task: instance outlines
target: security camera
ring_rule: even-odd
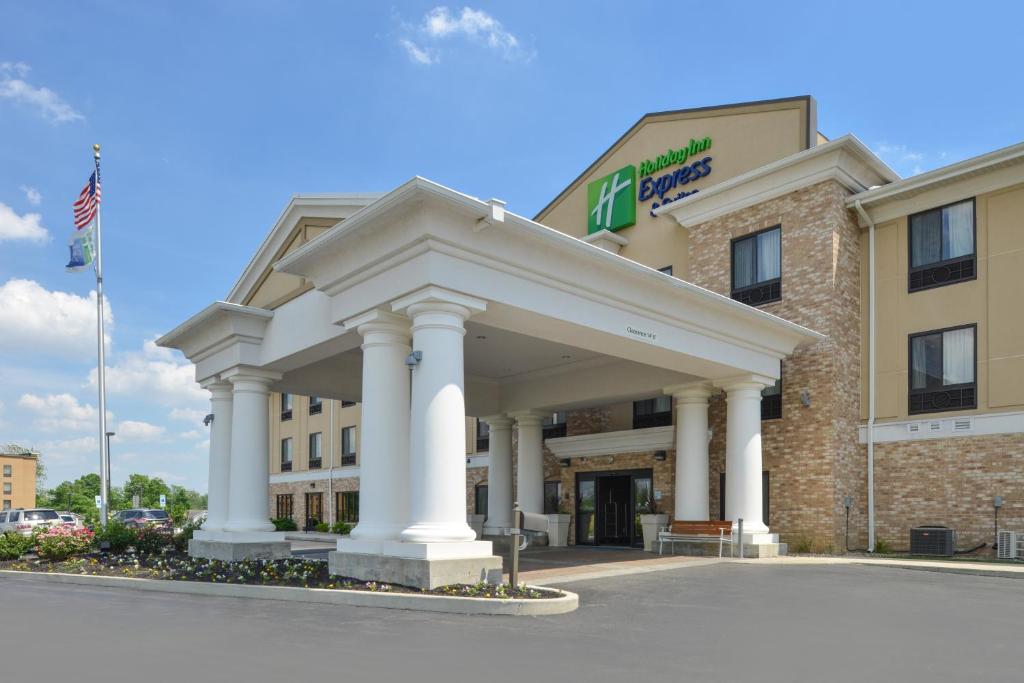
[[[209,427],[213,423],[214,419],[214,414],[211,413],[206,415],[203,419],[204,426]]]
[[[416,350],[410,353],[405,359],[405,364],[411,368],[418,366],[422,359],[422,351]]]

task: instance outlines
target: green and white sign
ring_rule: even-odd
[[[604,230],[614,231],[634,225],[636,221],[636,168],[632,165],[628,165],[602,178],[588,184],[588,234]]]

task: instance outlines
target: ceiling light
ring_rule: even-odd
[[[476,335],[476,339],[480,340],[484,340],[487,338],[486,335]]]

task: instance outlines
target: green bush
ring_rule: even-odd
[[[134,546],[137,538],[137,531],[117,521],[109,521],[105,530],[100,528],[95,530],[94,543],[97,548],[101,548],[104,542],[109,544],[108,550],[111,553],[117,554],[125,552],[129,547]]]
[[[172,533],[166,530],[150,527],[146,527],[136,531],[136,536],[133,545],[138,553],[147,555],[160,553],[167,547],[171,545],[173,540]]]
[[[36,545],[36,553],[40,558],[52,561],[63,561],[74,555],[87,552],[91,547],[93,540],[93,532],[87,529],[76,529],[65,526],[57,526],[32,535]]]
[[[289,518],[274,518],[270,520],[274,525],[276,531],[297,531],[298,527],[295,521]]]
[[[874,554],[892,554],[893,550],[891,545],[888,542],[881,538],[876,538],[874,549]]]
[[[351,532],[352,526],[345,522],[336,522],[331,528],[331,533],[345,535],[349,534]]]
[[[25,537],[12,532],[0,534],[0,560],[17,560],[33,546],[33,539],[29,537]]]
[[[325,522],[318,522],[314,527],[316,532],[323,533],[328,533],[331,527]]]
[[[187,552],[189,539],[191,540],[195,531],[201,528],[200,522],[191,522],[186,524],[182,527],[181,531],[174,535],[172,542],[174,547],[177,551],[182,553]]]

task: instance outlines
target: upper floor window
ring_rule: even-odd
[[[672,400],[670,396],[662,396],[654,398],[633,402],[633,429],[672,425],[671,409],[672,405]]]
[[[976,408],[976,324],[957,327],[910,335],[909,340],[910,371],[909,376],[909,413],[914,414]]]
[[[355,429],[354,426],[342,427],[341,434],[342,449],[341,460],[341,466],[356,465]]]
[[[476,443],[475,452],[484,452],[489,450],[489,423],[482,421],[478,418],[476,421]]]
[[[12,475],[12,465],[8,464],[4,464],[6,465],[3,465],[3,476],[6,477],[11,477]]]
[[[281,439],[281,450],[280,452],[281,472],[292,471],[292,437]]]
[[[341,406],[343,408],[351,407],[356,405],[356,402],[343,400],[342,399]]]
[[[761,410],[761,420],[781,419],[782,415],[782,380],[780,377],[772,387],[767,387],[762,391]]]
[[[732,298],[752,306],[756,306],[781,300],[781,226],[776,226],[732,241],[732,281],[731,294]]]
[[[288,393],[281,393],[281,420],[288,420],[292,419],[293,396]]]
[[[312,415],[321,414],[323,407],[321,398],[318,396],[311,396],[309,399],[309,414]]]
[[[309,469],[318,469],[322,467],[322,432],[309,433]]]
[[[566,412],[554,412],[543,419],[543,439],[565,437],[567,432],[566,417]]]
[[[3,493],[6,494],[11,494],[12,492],[12,486],[11,482],[4,482],[3,487]]]
[[[911,215],[908,219],[909,257],[909,292],[936,287],[976,278],[975,227],[975,202],[973,198],[968,200]]]

